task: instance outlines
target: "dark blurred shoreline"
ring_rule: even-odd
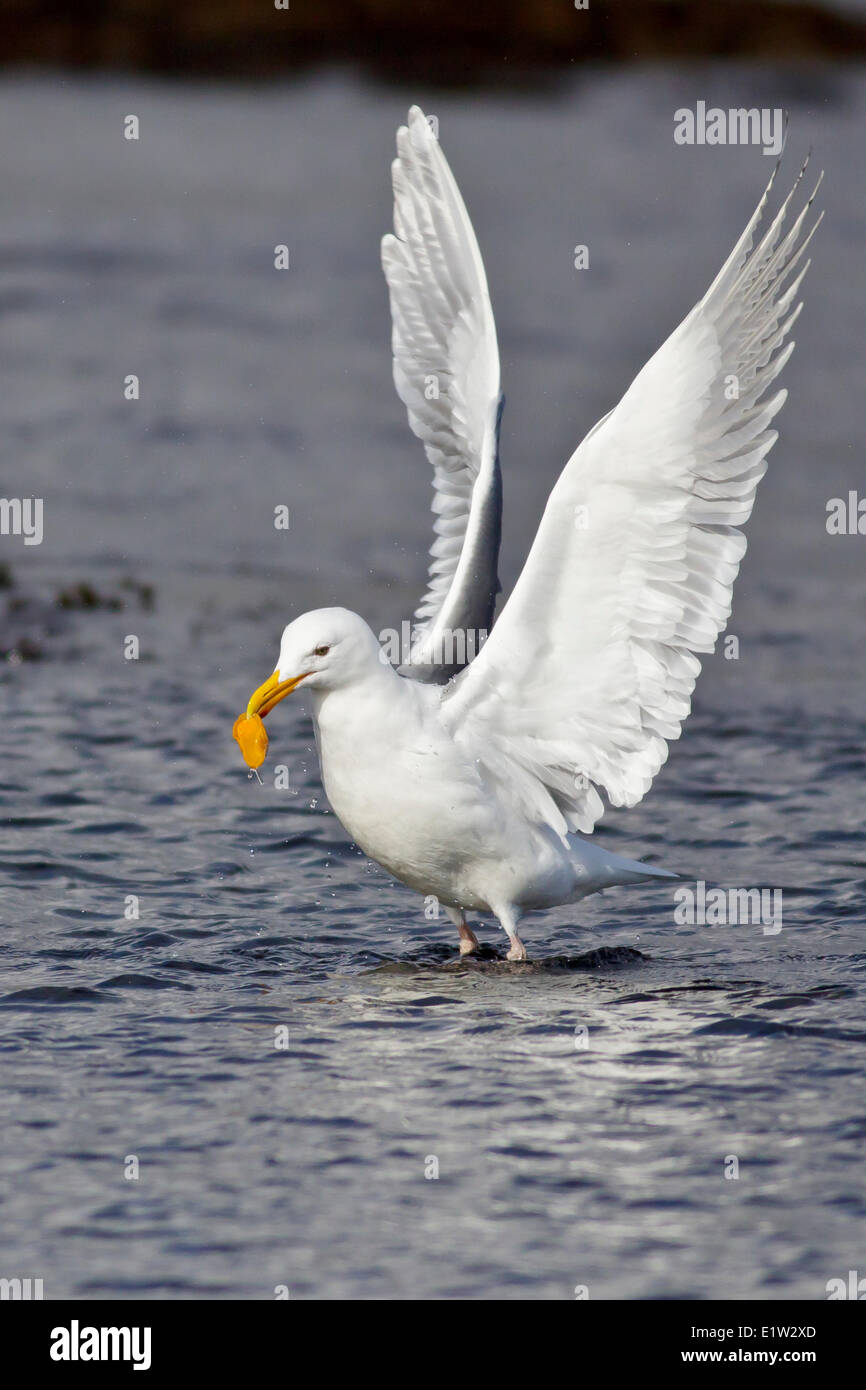
[[[354,62],[376,80],[434,79],[448,85],[519,85],[543,68],[549,72],[585,62],[627,63],[715,58],[773,61],[854,60],[866,57],[866,19],[849,12],[792,0],[590,0],[588,9],[577,9],[569,0],[485,0],[470,6],[463,0],[288,0],[289,9],[278,9],[268,0],[252,7],[246,0],[186,0],[179,6],[164,0],[79,0],[73,8],[61,0],[3,0],[0,57],[3,67],[30,66],[254,79],[296,73],[337,62]]]

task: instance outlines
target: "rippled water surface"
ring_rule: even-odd
[[[0,845],[0,1275],[44,1278],[46,1296],[271,1297],[279,1284],[298,1297],[571,1298],[580,1284],[594,1297],[824,1298],[826,1280],[864,1266],[864,836],[864,538],[826,535],[826,499],[864,485],[862,426],[863,83],[855,74],[776,78],[755,68],[594,75],[514,99],[371,90],[340,76],[258,91],[29,80],[0,87],[4,201],[0,230],[0,378],[3,384],[2,491],[46,498],[43,545],[0,540],[13,583],[0,597],[2,841]],[[305,607],[340,601],[380,627],[408,616],[422,583],[429,524],[427,468],[389,383],[389,324],[376,243],[387,224],[393,131],[412,98],[434,111],[485,251],[509,397],[503,437],[506,589],[513,581],[558,467],[714,275],[762,189],[770,163],[758,151],[674,147],[672,111],[697,99],[791,109],[790,176],[808,144],[827,171],[827,220],[816,243],[778,444],[759,498],[731,621],[740,657],[707,661],[686,734],[640,808],[604,818],[601,842],[717,885],[782,890],[783,927],[676,925],[670,887],[623,888],[526,922],[531,966],[458,962],[452,926],[358,854],[324,801],[302,697],[276,713],[264,786],[247,779],[230,736],[232,719],[273,666],[281,626]],[[292,271],[276,276],[272,247],[290,245]],[[137,146],[120,138],[129,111],[143,122]],[[122,400],[126,374],[141,377],[141,401]],[[288,534],[271,525],[277,503],[292,508]],[[574,245],[590,246],[590,270],[574,272]],[[140,639],[140,660],[123,659],[128,636]],[[277,764],[289,768],[290,788],[273,787]],[[499,948],[495,923],[478,932]]]

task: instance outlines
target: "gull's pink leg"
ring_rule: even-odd
[[[460,940],[459,951],[461,957],[475,952],[479,946],[479,942],[466,922],[464,913],[458,909],[447,908],[448,915],[458,928]]]
[[[521,913],[510,906],[505,906],[495,909],[496,915],[509,938],[510,946],[505,958],[510,961],[521,962],[527,960],[527,953],[524,945],[517,933],[517,925],[520,919]]]
[[[460,947],[459,948],[461,957],[462,956],[474,953],[479,947],[479,943],[476,937],[465,921],[459,924]]]

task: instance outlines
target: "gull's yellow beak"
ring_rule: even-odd
[[[284,698],[293,691],[302,680],[311,673],[306,672],[293,679],[280,682],[277,669],[253,694],[248,702],[246,714],[250,717],[256,714],[263,718]]]

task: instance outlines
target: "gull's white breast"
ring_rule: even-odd
[[[333,811],[363,852],[417,892],[435,896],[444,904],[482,911],[494,910],[491,901],[516,901],[530,893],[560,901],[573,884],[574,871],[562,843],[544,829],[529,824],[503,803],[475,763],[467,759],[438,719],[439,689],[398,678],[332,692],[316,703],[315,720],[323,784]]]

